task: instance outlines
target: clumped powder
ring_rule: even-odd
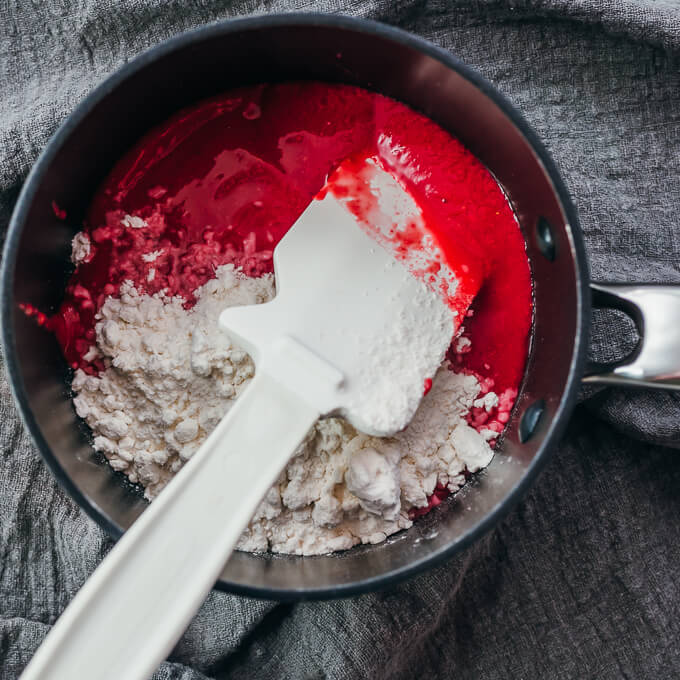
[[[229,306],[262,303],[274,297],[273,275],[250,278],[229,264],[216,269],[216,276],[195,291],[196,304],[187,311],[182,298],[161,293],[141,295],[130,281],[123,283],[118,297],[108,297],[97,316],[96,339],[87,356],[101,360],[103,368],[96,377],[78,369],[73,380],[75,410],[93,429],[95,448],[105,454],[112,467],[145,487],[146,496],[151,500],[194,453],[241,393],[255,373],[250,356],[232,344],[216,323],[220,312]],[[497,433],[489,429],[475,429],[465,420],[474,404],[493,407],[497,400],[492,393],[480,398],[481,385],[473,375],[455,374],[448,365],[441,367],[410,426],[392,438],[378,438],[360,434],[340,418],[319,420],[264,500],[239,542],[239,549],[315,555],[350,548],[357,543],[378,543],[394,532],[411,526],[413,512],[430,506],[429,498],[437,488],[456,492],[465,482],[465,475],[487,465],[493,454],[488,442]]]

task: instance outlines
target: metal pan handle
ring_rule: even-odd
[[[618,309],[631,317],[636,325],[641,340],[634,351],[622,362],[611,364],[589,363],[583,382],[591,384],[627,385],[680,390],[680,286],[648,284],[591,284],[593,307]]]

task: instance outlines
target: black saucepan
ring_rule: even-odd
[[[531,349],[521,393],[497,455],[483,474],[408,530],[377,546],[362,546],[338,555],[318,557],[235,554],[227,565],[217,587],[240,593],[278,599],[340,596],[383,587],[452,556],[493,526],[523,493],[547,459],[569,417],[584,370],[591,300],[585,252],[574,207],[548,153],[519,113],[491,85],[444,50],[400,30],[371,22],[324,15],[283,15],[229,21],[189,32],[151,49],[114,74],[81,103],[51,139],[25,183],[10,224],[2,266],[2,325],[7,367],[19,410],[44,458],[65,489],[105,530],[118,537],[146,506],[139,491],[124,483],[92,450],[87,429],[77,418],[69,397],[69,370],[53,337],[18,310],[18,303],[27,301],[45,312],[58,308],[70,270],[70,240],[78,229],[93,193],[120,156],[151,127],[187,105],[230,88],[251,83],[311,79],[349,83],[379,91],[421,111],[460,139],[493,173],[509,197],[521,225],[533,274],[535,309]],[[626,366],[591,368],[601,375],[588,378],[614,382],[679,383],[678,361],[663,348],[675,313],[675,329],[680,328],[680,300],[674,288],[634,287],[596,287],[595,303],[626,309],[637,322],[642,341]],[[54,218],[52,200],[68,211],[67,224]]]

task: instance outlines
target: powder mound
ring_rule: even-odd
[[[217,268],[214,278],[195,290],[196,305],[187,311],[184,298],[167,296],[162,290],[154,295],[140,294],[131,281],[122,282],[118,298],[108,297],[96,316],[96,345],[91,347],[87,358],[102,360],[104,368],[97,377],[77,370],[72,384],[76,411],[93,430],[95,448],[105,454],[112,467],[144,486],[146,497],[152,500],[198,448],[241,393],[255,373],[250,356],[231,343],[216,321],[225,307],[266,302],[276,293],[272,274],[251,279],[229,264]],[[465,482],[465,472],[475,472],[488,464],[494,454],[486,439],[465,420],[483,391],[475,376],[454,373],[448,364],[440,368],[409,427],[392,438],[377,438],[359,433],[341,418],[322,419],[312,428],[275,485],[270,490],[239,542],[238,549],[312,555],[347,549],[359,543],[380,543],[389,535],[410,526],[417,510],[427,508],[435,490],[457,491]]]

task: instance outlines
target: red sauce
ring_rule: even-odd
[[[485,167],[455,139],[426,117],[386,97],[348,86],[317,83],[289,83],[241,88],[184,110],[148,134],[120,160],[95,196],[85,226],[93,244],[91,259],[79,266],[69,282],[62,308],[45,323],[54,331],[70,364],[95,374],[101,367],[83,358],[94,339],[94,316],[107,295],[115,294],[121,281],[130,278],[141,292],[155,293],[163,288],[193,304],[193,291],[212,277],[215,267],[232,262],[252,276],[272,271],[272,250],[343,159],[359,153],[377,154],[411,192],[423,210],[428,226],[436,225],[437,242],[471,298],[476,294],[470,314],[464,320],[465,334],[473,342],[465,353],[450,352],[450,358],[460,367],[481,377],[485,392],[492,389],[502,396],[501,405],[489,414],[482,409],[474,409],[469,422],[501,432],[525,367],[532,310],[530,273],[522,236],[504,194]],[[126,213],[144,217],[149,227],[138,229],[120,224]],[[162,251],[153,263],[144,260],[141,254]],[[405,232],[403,248],[410,247]]]

